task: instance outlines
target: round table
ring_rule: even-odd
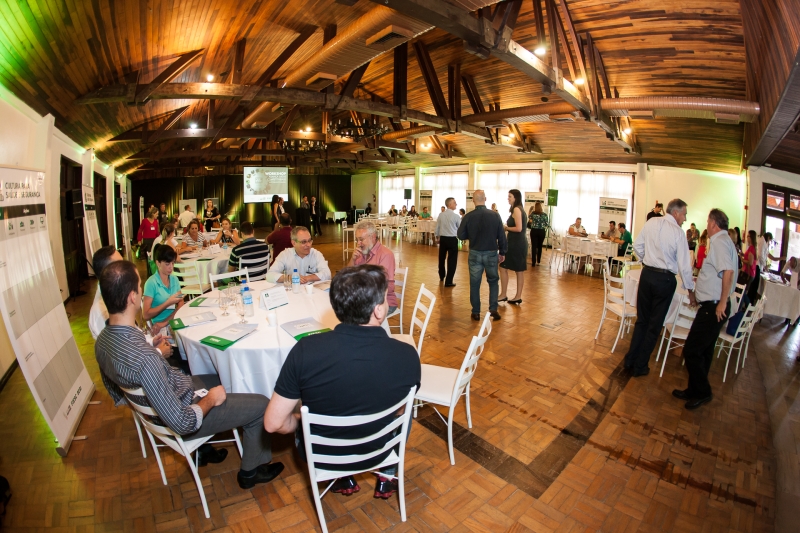
[[[191,257],[196,254],[182,254],[181,259],[182,263],[188,266],[195,265],[197,266],[200,283],[203,291],[210,289],[209,274],[221,274],[227,271],[228,262],[232,248],[230,246],[227,250],[221,249],[220,253],[210,255],[207,251],[195,253],[200,253],[200,257]]]
[[[784,284],[767,280],[762,275],[761,282],[761,294],[767,299],[764,305],[764,314],[787,318],[794,322],[800,317],[800,290]]]
[[[637,305],[638,287],[642,269],[634,269],[626,272],[625,277],[624,290],[626,302],[635,307]],[[663,324],[671,323],[675,318],[681,298],[689,292],[683,289],[679,278],[678,283],[669,308]]]
[[[233,308],[228,310],[230,316],[222,316],[222,310],[217,307],[192,307],[185,305],[176,312],[175,318],[183,318],[205,312],[214,312],[217,321],[176,331],[193,374],[218,374],[221,383],[229,393],[257,393],[271,397],[282,366],[297,341],[280,327],[271,327],[266,320],[267,311],[259,307],[258,297],[261,291],[276,285],[265,281],[250,283],[250,288],[254,294],[254,317],[246,317],[248,323],[259,325],[257,331],[240,340],[224,351],[204,345],[200,340],[241,320]],[[279,324],[311,317],[332,330],[339,322],[331,306],[328,292],[315,288],[309,296],[304,287],[300,293],[287,292],[289,304],[275,309]],[[215,290],[203,295],[213,301],[217,300],[219,291]],[[384,321],[383,327],[389,333],[388,323]]]

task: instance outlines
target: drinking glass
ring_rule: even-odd
[[[248,322],[245,319],[245,307],[243,299],[240,294],[235,297],[235,307],[237,314],[241,317],[240,324],[244,324]]]
[[[288,291],[291,290],[291,274],[289,271],[288,267],[284,269],[283,280],[284,289]]]
[[[220,287],[219,292],[219,306],[223,311],[222,316],[229,316],[227,310],[229,306],[229,293],[227,287]]]

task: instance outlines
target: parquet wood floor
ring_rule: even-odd
[[[429,406],[421,409],[408,443],[406,469],[408,522],[400,522],[397,500],[373,500],[374,476],[360,476],[361,492],[350,497],[330,494],[323,501],[330,531],[613,532],[773,532],[776,508],[776,455],[760,361],[776,350],[774,337],[791,335],[795,346],[797,333],[781,331],[767,317],[764,332],[754,336],[747,367],[721,384],[722,360],[715,360],[711,373],[714,401],[695,412],[687,412],[669,392],[686,384],[680,357],[670,355],[663,379],[655,371],[645,378],[628,378],[619,371],[630,335],[610,354],[616,328],[608,321],[596,343],[594,337],[602,307],[602,284],[597,278],[551,271],[546,265],[526,272],[522,306],[502,306],[472,387],[472,429],[468,431],[462,402],[456,410],[456,466],[450,466],[442,425]],[[56,455],[52,438],[19,371],[15,373],[0,397],[0,472],[8,478],[15,493],[3,524],[8,531],[228,532],[296,532],[319,529],[304,465],[295,456],[291,437],[275,436],[274,454],[287,468],[275,482],[245,492],[237,486],[238,454],[232,452],[224,463],[200,468],[212,517],[205,520],[194,483],[183,459],[167,451],[162,453],[169,484],[164,487],[151,449],[143,459],[129,410],[114,408],[100,380],[86,321],[94,290],[93,283],[88,294],[67,306],[73,330],[86,365],[98,388],[93,398],[102,404],[89,407],[77,432],[89,439],[74,443],[66,460]],[[423,362],[458,367],[478,323],[470,320],[467,255],[460,254],[455,288],[445,289],[438,283],[436,247],[404,243],[401,254],[403,266],[410,266],[405,325],[422,282],[438,296],[423,348]],[[331,231],[315,243],[337,271],[342,265],[339,237]],[[785,411],[797,417],[797,380],[779,390],[793,394]],[[800,443],[796,422],[788,432]]]

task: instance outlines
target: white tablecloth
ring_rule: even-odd
[[[762,279],[762,295],[767,298],[764,308],[764,313],[771,315],[788,318],[793,322],[797,320],[800,315],[800,290],[782,284],[764,280]]]
[[[188,328],[178,331],[191,369],[193,374],[218,374],[221,382],[227,392],[240,393],[257,393],[271,397],[282,365],[296,341],[280,327],[270,327],[266,320],[266,311],[259,308],[257,296],[260,291],[274,285],[265,281],[253,282],[251,288],[254,293],[255,315],[246,319],[249,323],[258,324],[258,330],[223,351],[201,344],[201,339],[240,320],[234,309],[229,309],[230,316],[222,316],[222,310],[217,308],[183,306],[176,314],[177,319],[212,310],[217,317],[217,322]],[[288,293],[289,305],[275,309],[280,323],[311,317],[332,330],[339,322],[330,305],[328,292],[315,289],[313,295],[307,295],[304,288],[302,294]],[[218,298],[218,290],[205,295],[213,299]]]
[[[626,302],[634,306],[637,306],[638,286],[643,269],[634,269],[625,273],[625,285],[624,289]],[[687,293],[682,286],[679,278],[678,283],[667,314],[665,318],[664,324],[672,322],[675,318],[675,314],[680,304],[681,297]]]
[[[571,236],[566,236],[565,238],[570,241],[570,246],[577,248],[577,243],[579,243],[581,253],[585,255],[593,255],[591,254],[605,255],[608,257],[616,257],[618,254],[618,244],[607,240],[594,240],[586,238]]]
[[[198,268],[199,278],[204,291],[210,289],[209,274],[221,274],[227,271],[228,260],[229,260],[231,250],[230,246],[227,250],[222,250],[220,253],[212,255],[205,255],[198,258],[182,259],[182,262],[187,265],[196,264]]]
[[[337,221],[335,220],[345,219],[347,218],[347,214],[346,212],[342,212],[336,211],[332,212],[328,211],[326,215],[326,219],[332,220]]]

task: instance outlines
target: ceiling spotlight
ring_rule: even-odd
[[[197,128],[197,124],[196,123],[192,123],[189,125],[190,129],[195,130]]]
[[[534,54],[539,57],[541,57],[545,55],[546,53],[546,48],[543,46],[539,46],[534,50]]]
[[[511,139],[515,138],[515,134],[513,132],[508,134],[509,138],[513,138]]]
[[[207,80],[207,82],[212,82],[214,78],[214,75],[212,74],[208,74],[206,78]]]
[[[311,130],[311,126],[306,126],[305,130],[306,132],[310,132]]]
[[[633,130],[629,127],[626,127],[623,131],[626,135],[630,135],[632,131]]]
[[[425,143],[422,145],[423,149],[427,149],[431,148],[431,143]]]
[[[574,84],[577,85],[583,85],[585,82],[584,78],[580,77],[574,80]]]

